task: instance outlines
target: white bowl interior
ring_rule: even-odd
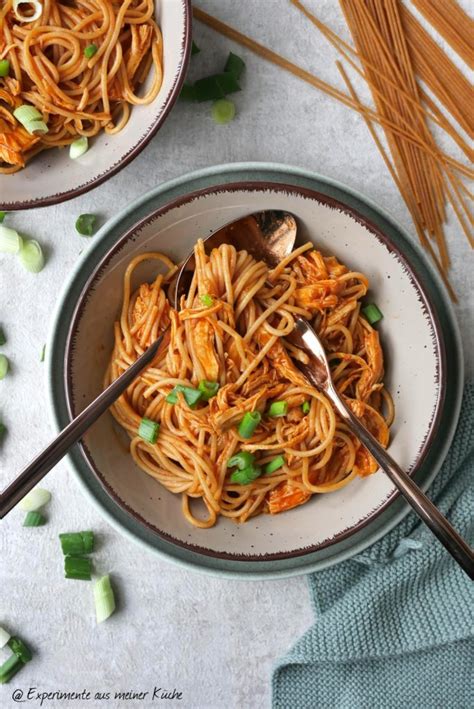
[[[222,188],[161,211],[144,225],[111,257],[94,282],[81,309],[72,343],[69,367],[75,414],[99,392],[113,342],[113,323],[120,310],[124,269],[133,256],[144,251],[160,250],[179,262],[192,248],[196,238],[240,216],[263,209],[285,209],[297,215],[302,237],[312,240],[324,253],[334,254],[343,262],[369,276],[373,298],[385,315],[379,329],[386,358],[386,381],[395,400],[396,416],[391,435],[390,453],[407,471],[413,468],[427,439],[439,403],[440,391],[439,367],[440,353],[431,317],[403,260],[369,228],[335,206],[282,188]],[[118,428],[110,415],[105,415],[86,435],[86,446],[92,463],[116,498],[148,524],[179,543],[203,548],[212,553],[240,556],[299,553],[337,539],[372,516],[395,490],[388,479],[381,471],[365,479],[358,479],[338,492],[315,496],[306,504],[279,516],[262,515],[240,526],[222,517],[213,529],[203,530],[192,527],[182,516],[180,497],[170,493],[134,465],[127,451],[128,438]],[[139,280],[151,279],[155,272],[146,262],[136,275]]]
[[[7,208],[9,203],[20,203],[24,205],[39,200],[62,200],[72,191],[87,189],[131,155],[148,135],[162,115],[168,108],[173,90],[183,70],[185,45],[186,9],[185,0],[156,0],[155,16],[163,34],[164,68],[163,83],[158,96],[152,104],[133,107],[129,121],[122,131],[112,136],[101,133],[90,141],[90,150],[77,160],[70,160],[68,149],[54,149],[42,153],[30,162],[25,169],[11,175],[0,175],[0,203]],[[144,85],[145,89],[152,79],[151,73]]]

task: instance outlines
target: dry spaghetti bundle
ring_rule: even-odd
[[[294,363],[307,363],[307,355],[285,339],[293,331],[295,314],[311,319],[326,348],[336,386],[348,404],[384,446],[388,444],[390,424],[393,418],[393,403],[383,384],[383,357],[378,335],[360,311],[360,301],[369,289],[365,275],[351,271],[332,256],[324,257],[309,244],[298,248],[272,271],[246,253],[226,244],[206,255],[201,240],[195,247],[196,268],[189,294],[181,300],[179,312],[171,308],[164,289],[175,269],[173,263],[161,253],[142,254],[131,261],[125,275],[122,314],[115,326],[115,344],[105,384],[117,378],[169,324],[170,345],[130,387],[111,410],[115,418],[129,433],[131,454],[139,467],[175,494],[181,494],[183,514],[194,525],[205,528],[214,525],[220,515],[242,522],[262,512],[278,513],[307,502],[313,494],[331,492],[348,484],[356,476],[376,472],[377,464],[336,414],[327,398],[311,386]],[[167,273],[131,292],[131,281],[136,267],[147,258],[166,264]],[[190,508],[193,500],[204,502],[205,515]]]
[[[474,244],[472,229],[474,221],[467,201],[472,197],[461,177],[472,177],[472,171],[437,145],[430,129],[431,121],[443,130],[456,144],[468,159],[472,159],[472,148],[452,119],[471,137],[473,133],[472,105],[473,89],[462,73],[399,0],[339,0],[356,45],[345,42],[299,0],[290,0],[311,22],[337,50],[350,67],[368,83],[374,100],[374,108],[364,105],[359,99],[343,65],[337,62],[348,90],[347,94],[199,9],[194,7],[194,16],[211,27],[355,110],[363,116],[412,216],[420,242],[433,259],[452,297],[457,300],[447,276],[450,264],[444,229],[447,201],[451,204],[458,221],[470,244]],[[438,0],[432,3],[417,0],[417,6],[467,63],[472,63],[472,23],[452,0]],[[373,124],[379,124],[384,130],[389,152],[385,148]],[[458,18],[463,19],[463,27],[456,36]],[[446,112],[439,107],[432,94],[440,101]],[[427,85],[420,87],[419,78]]]
[[[162,35],[154,19],[154,2],[150,0],[125,0],[121,2],[110,0],[78,0],[68,3],[46,0],[39,2],[18,4],[7,0],[0,11],[0,61],[2,68],[0,76],[0,172],[9,173],[24,167],[30,158],[44,149],[69,145],[81,136],[88,138],[100,132],[116,133],[126,125],[133,105],[151,103],[158,94],[162,81]],[[29,115],[36,110],[36,120],[19,123],[17,109],[29,106]],[[153,77],[146,92],[139,95],[139,89],[153,66]],[[27,15],[19,12],[23,5],[31,5],[36,13]]]

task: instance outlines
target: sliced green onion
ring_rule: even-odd
[[[231,100],[227,99],[219,99],[213,104],[212,109],[212,117],[215,123],[221,125],[227,124],[233,120],[235,116],[236,111],[235,104]]]
[[[225,66],[224,71],[232,74],[237,81],[238,81],[244,71],[246,66],[244,61],[237,55],[231,52],[230,52]]]
[[[7,212],[3,211],[0,211],[0,224],[4,221],[5,215],[6,217]]]
[[[88,148],[88,140],[87,136],[82,136],[77,139],[70,144],[69,150],[69,154],[70,158],[74,160],[80,157],[87,152]]]
[[[225,72],[220,74],[216,74],[196,81],[194,85],[196,101],[201,102],[223,98],[227,95],[241,90],[240,86],[234,76],[231,73]]]
[[[8,77],[10,69],[10,64],[9,60],[5,59],[1,60],[0,61],[0,78]]]
[[[91,59],[96,53],[98,51],[98,47],[94,43],[90,43],[92,44],[86,46],[84,50],[84,55],[87,59]]]
[[[178,392],[182,393],[184,397],[186,402],[190,408],[195,408],[198,402],[202,397],[202,392],[196,389],[182,385],[176,385],[170,394],[167,395],[166,400],[168,403],[175,404],[178,402]]]
[[[22,238],[16,230],[0,225],[0,252],[5,253],[18,254],[22,246],[23,242]]]
[[[94,232],[94,227],[97,217],[93,214],[81,214],[76,221],[75,227],[78,233],[85,236],[92,236]]]
[[[44,362],[45,357],[46,345],[47,344],[44,344],[42,349],[40,357],[40,362]]]
[[[369,304],[361,310],[363,314],[367,320],[371,325],[375,324],[383,318],[383,314],[375,304]]]
[[[206,380],[201,380],[198,385],[198,388],[201,393],[203,401],[207,401],[216,395],[219,389],[220,383]]]
[[[150,419],[146,418],[142,418],[138,430],[138,435],[144,440],[152,444],[156,442],[160,428],[160,424]]]
[[[35,488],[29,492],[18,504],[19,509],[25,512],[37,511],[46,505],[51,498],[51,494],[48,490],[41,488]]]
[[[9,367],[9,361],[7,357],[3,354],[0,354],[0,380],[2,380],[6,375],[8,371]]]
[[[25,269],[32,273],[38,274],[44,267],[45,261],[43,252],[40,244],[35,239],[27,239],[29,240],[24,240],[21,248],[19,254],[20,259]]]
[[[25,664],[32,659],[32,652],[22,640],[16,636],[12,636],[8,642],[8,645],[14,654],[18,656],[22,661]]]
[[[304,414],[308,414],[309,413],[311,409],[311,405],[309,401],[305,401],[304,403],[303,401],[302,407],[301,407]]]
[[[237,470],[232,473],[230,480],[235,483],[243,485],[249,484],[254,480],[261,476],[262,472],[260,467],[251,466],[241,470]]]
[[[227,463],[228,468],[232,467],[236,467],[240,470],[253,466],[255,461],[255,456],[248,451],[241,451],[229,459]]]
[[[288,401],[276,401],[271,404],[268,410],[268,416],[273,417],[281,417],[286,415],[288,411]]]
[[[251,438],[255,430],[258,426],[261,420],[261,414],[257,411],[252,412],[247,412],[244,416],[238,428],[238,433],[242,438],[247,439]]]
[[[40,18],[43,12],[43,3],[39,0],[13,0],[13,9],[17,19],[22,22],[33,22]],[[20,5],[24,5],[26,4],[29,6],[33,6],[34,12],[28,14],[24,14],[19,10]]]
[[[197,45],[193,39],[192,43],[191,54],[193,56],[201,52],[200,48]]]
[[[94,533],[91,531],[81,531],[83,532],[65,533],[59,534],[59,537],[63,554],[72,557],[79,556],[90,553],[94,550]]]
[[[9,641],[11,636],[4,628],[0,627],[0,649],[7,645],[8,641]]]
[[[199,298],[202,304],[207,307],[212,307],[213,303],[214,305],[214,300],[212,296],[208,294],[203,295],[199,296]]]
[[[180,96],[179,98],[185,101],[196,101],[196,94],[194,85],[189,83],[184,83],[181,89]]]
[[[3,330],[1,326],[0,327],[0,346],[3,346],[6,342],[6,338]]]
[[[32,511],[28,512],[23,523],[23,527],[34,527],[43,526],[46,522],[45,517],[38,511]]]
[[[286,462],[284,457],[285,456],[281,455],[276,457],[267,464],[265,465],[264,470],[265,475],[269,475],[282,467]]]
[[[64,566],[65,578],[81,580],[91,580],[92,561],[89,557],[73,556],[64,556]]]
[[[13,115],[19,122],[30,134],[34,134],[35,132],[46,133],[48,132],[48,128],[43,119],[42,115],[35,106],[24,104],[14,110]]]
[[[42,120],[35,120],[25,125],[25,129],[31,134],[33,135],[37,133],[44,134],[48,133],[48,127],[46,123]]]
[[[115,602],[114,593],[110,581],[109,575],[104,575],[94,584],[94,598],[97,623],[101,623],[111,616],[115,610]]]
[[[0,684],[4,684],[9,682],[12,677],[21,669],[25,666],[25,665],[17,654],[12,654],[0,667]]]

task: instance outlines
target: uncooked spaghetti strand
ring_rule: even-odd
[[[470,16],[465,13],[458,3],[453,0],[412,0],[415,6],[425,17],[430,24],[438,31],[464,61],[469,65],[471,69],[474,68],[473,47],[473,37],[474,29],[473,22]]]

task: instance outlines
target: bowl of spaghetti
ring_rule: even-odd
[[[89,190],[106,180],[134,159],[158,131],[179,94],[189,59],[191,40],[191,0],[126,0],[120,3],[109,0],[93,0],[89,2],[21,2],[6,0],[0,10],[0,209],[12,210],[54,204],[69,199]]]
[[[446,354],[459,359],[458,344],[441,309],[449,307],[442,296],[435,308],[432,297],[432,273],[424,259],[376,210],[344,191],[313,177],[304,182],[287,170],[283,177],[274,170],[231,167],[161,187],[104,229],[64,290],[55,320],[49,352],[50,392],[57,428],[62,426],[137,358],[160,331],[168,330],[167,348],[87,434],[71,460],[82,486],[115,526],[169,558],[217,572],[257,575],[304,572],[351,554],[379,536],[406,511],[393,486],[339,418],[323,395],[310,386],[297,365],[305,358],[287,339],[297,314],[310,319],[325,345],[337,387],[351,407],[398,461],[426,485],[438,469],[456,421],[458,403],[456,382],[461,367],[446,370]],[[207,255],[200,239],[234,219],[266,209],[279,209],[295,214],[298,226],[297,244],[292,255],[273,269],[228,244]],[[197,265],[191,289],[175,310],[168,299],[167,286],[178,264],[194,249]]]

